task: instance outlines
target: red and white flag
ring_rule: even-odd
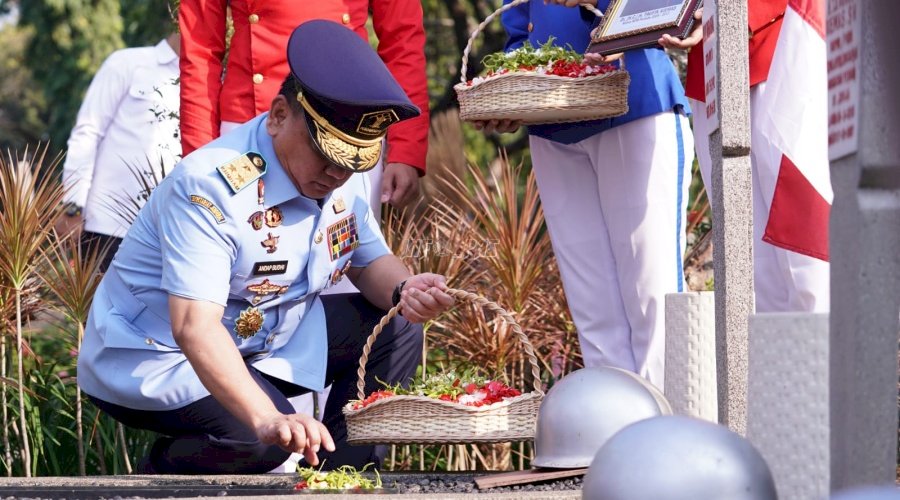
[[[830,179],[827,131],[827,75],[825,29],[825,0],[789,0],[768,76],[765,92],[762,96],[763,121],[762,132],[782,154],[769,216],[763,240],[773,245],[827,261],[828,257],[828,223],[833,194]]]

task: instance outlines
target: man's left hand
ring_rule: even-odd
[[[397,208],[402,208],[419,198],[419,169],[410,165],[402,163],[389,163],[385,165],[381,182],[381,203],[388,203]]]
[[[400,303],[402,315],[411,322],[422,323],[434,318],[451,307],[455,302],[454,298],[444,291],[447,290],[446,279],[441,275],[430,273],[421,273],[407,279],[402,291]]]

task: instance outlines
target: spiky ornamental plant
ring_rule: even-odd
[[[22,301],[28,280],[33,278],[39,252],[47,243],[47,235],[61,211],[63,188],[53,174],[59,162],[59,156],[51,160],[47,158],[48,146],[38,146],[33,152],[25,151],[21,158],[8,151],[5,157],[0,157],[0,273],[15,292],[16,314],[16,354],[19,413],[20,451],[26,477],[31,477],[32,467],[29,439],[26,422],[24,388],[25,381],[23,348]]]
[[[86,322],[95,291],[102,278],[101,265],[110,248],[108,244],[103,246],[91,245],[88,250],[83,249],[74,233],[61,237],[53,230],[50,235],[50,244],[41,252],[42,264],[38,269],[38,276],[54,298],[53,307],[77,325],[76,352],[80,352]],[[76,386],[76,434],[79,474],[86,475],[86,465],[84,443],[82,393]]]

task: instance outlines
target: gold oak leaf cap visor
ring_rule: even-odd
[[[353,172],[363,172],[373,169],[381,157],[383,139],[390,124],[419,115],[420,111],[410,100],[373,49],[354,32],[339,24],[323,20],[314,20],[303,23],[294,30],[288,42],[287,55],[290,67],[301,88],[297,98],[304,110],[310,134],[316,147],[335,164]]]

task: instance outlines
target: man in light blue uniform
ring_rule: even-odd
[[[348,464],[360,467],[379,458],[372,447],[348,447],[341,407],[356,394],[358,360],[368,334],[390,306],[400,304],[404,318],[396,317],[377,339],[367,366],[367,390],[377,388],[376,378],[393,383],[407,381],[415,372],[422,346],[421,322],[432,318],[453,304],[442,275],[411,275],[401,261],[389,252],[368,203],[361,176],[351,175],[375,167],[388,125],[419,113],[370,47],[350,30],[329,21],[308,21],[295,30],[287,46],[291,72],[269,111],[185,158],[153,193],[129,231],[95,296],[78,362],[78,384],[100,408],[125,424],[162,433],[140,468],[143,473],[263,473],[284,462],[291,452],[302,453],[311,466],[327,457],[327,468]],[[334,384],[322,422],[295,412],[286,398],[319,389]],[[338,282],[346,274],[362,293],[319,297],[319,292]]]
[[[628,112],[620,117],[586,122],[529,126],[530,148],[544,213],[586,366],[610,365],[637,372],[662,389],[664,370],[664,302],[666,293],[683,291],[684,220],[693,159],[693,139],[687,117],[689,110],[682,85],[665,51],[653,48],[625,52],[624,61],[631,80],[628,92]],[[589,44],[591,27],[597,24],[592,12],[553,3],[576,5],[576,0],[551,0],[549,4],[536,0],[513,8],[501,17],[508,35],[507,50],[518,48],[527,40],[536,48],[554,37],[553,44],[583,52]],[[502,131],[515,130],[517,124],[484,124]],[[603,11],[608,7],[609,0],[592,1]]]

